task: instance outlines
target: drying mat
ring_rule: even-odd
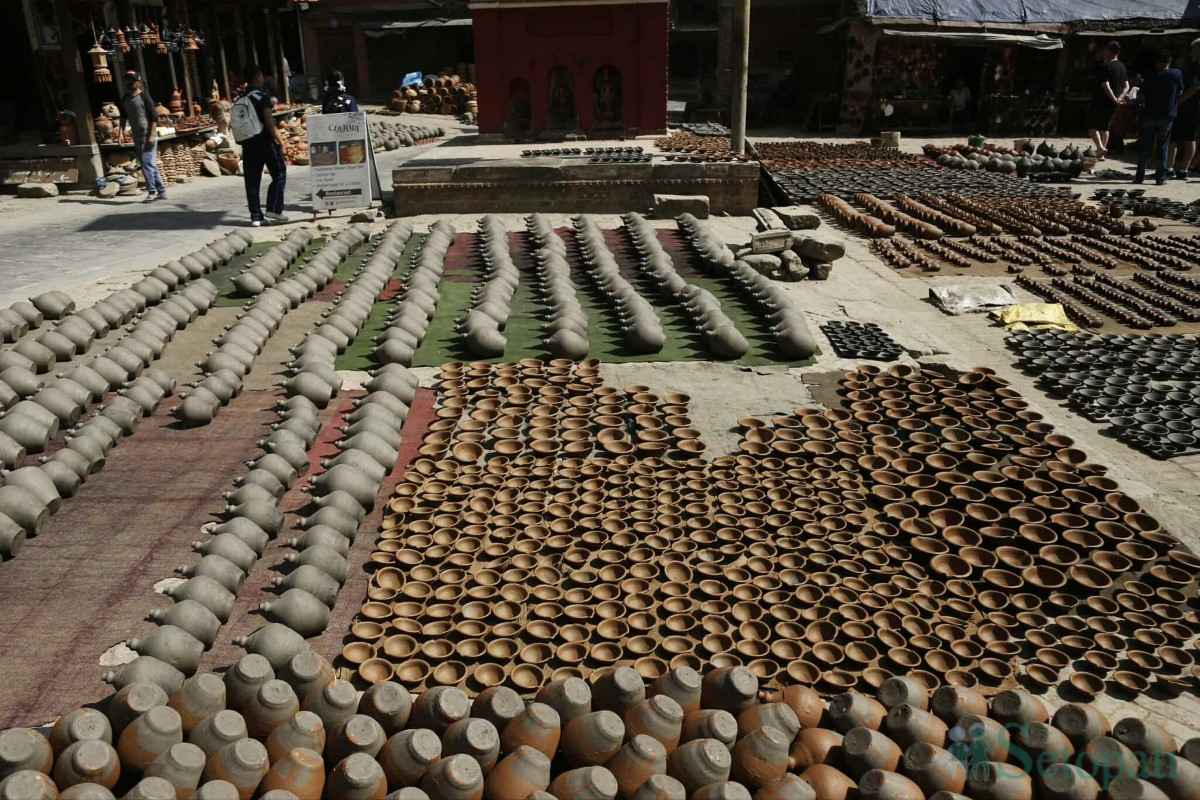
[[[336,404],[323,409],[319,417],[322,428],[313,447],[309,449],[310,468],[283,497],[279,507],[285,511],[284,525],[278,536],[269,543],[262,557],[256,561],[238,596],[228,623],[222,626],[212,647],[202,658],[201,671],[210,671],[224,668],[245,656],[245,650],[231,643],[234,638],[250,634],[268,621],[258,609],[259,604],[276,600],[279,595],[271,583],[274,578],[284,576],[294,568],[283,560],[285,555],[298,552],[287,543],[304,533],[297,525],[301,518],[296,512],[311,512],[310,496],[303,490],[310,478],[324,471],[319,461],[336,457],[340,451],[334,444],[345,435],[336,428],[344,424],[340,414],[353,412],[352,399],[364,396],[365,391],[339,394]],[[369,560],[382,516],[382,508],[401,476],[402,470],[397,469],[385,480],[376,509],[365,518],[348,556],[351,565],[350,576],[341,590],[326,635],[331,640],[320,652],[332,660],[341,650],[350,622],[365,600],[368,576],[363,569]],[[418,427],[424,428],[419,421],[422,414],[432,419],[433,391],[428,391],[414,406],[409,418],[417,414]],[[406,421],[404,440],[419,443],[419,437],[410,432]]]
[[[100,655],[116,644],[151,631],[154,625],[142,621],[150,610],[171,605],[168,598],[154,594],[153,584],[171,576],[174,567],[196,562],[189,543],[202,538],[199,528],[225,506],[220,494],[230,488],[232,476],[245,471],[241,462],[258,454],[255,444],[275,417],[269,409],[276,396],[260,392],[245,392],[230,402],[211,425],[180,429],[168,412],[175,398],[168,398],[110,453],[105,470],[91,476],[74,498],[67,499],[41,535],[28,541],[17,559],[0,565],[0,661],[5,679],[0,682],[0,728],[45,724],[67,710],[99,700],[113,691],[101,681]]]
[[[627,350],[614,313],[581,269],[581,261],[571,232],[564,228],[557,231],[566,243],[578,300],[588,318],[589,356],[609,363],[713,360],[679,306],[663,299],[653,285],[642,279],[634,264],[636,257],[623,231],[605,231],[606,240],[626,276],[655,307],[668,340],[661,352],[640,355]],[[441,284],[439,304],[423,343],[414,356],[413,366],[438,366],[451,361],[480,361],[465,350],[453,325],[466,314],[479,273],[475,233],[460,234],[447,254],[445,276]],[[673,255],[678,272],[689,280],[713,293],[722,303],[724,310],[751,343],[750,353],[734,363],[747,366],[786,365],[799,366],[813,362],[779,362],[774,356],[774,341],[764,320],[747,302],[724,283],[701,275],[692,265],[693,255],[678,231],[663,230],[659,235],[665,249]],[[509,244],[514,262],[523,275],[513,300],[510,318],[504,332],[508,343],[504,356],[489,361],[512,361],[527,358],[548,359],[552,357],[541,343],[545,307],[534,298],[532,280],[533,261],[524,232],[509,232]],[[337,361],[338,369],[368,369],[377,366],[370,357],[370,340],[363,337]]]
[[[256,258],[277,245],[279,241],[255,242],[242,254],[232,259],[229,263],[205,277],[218,287],[218,294],[213,307],[240,307],[246,305],[251,298],[237,295],[233,280],[238,274]],[[279,278],[280,280],[297,272],[325,243],[326,239],[322,237],[315,237],[302,252],[300,256]]]

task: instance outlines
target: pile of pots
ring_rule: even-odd
[[[1094,194],[1094,199],[1107,207],[1113,204],[1129,205],[1136,214],[1150,214],[1180,222],[1200,226],[1200,205],[1145,195],[1145,189],[1097,189]]]
[[[913,195],[922,192],[942,196],[953,194],[976,198],[1069,199],[1074,197],[1067,188],[1037,184],[1001,173],[916,169],[893,166],[885,168],[869,167],[771,170],[770,175],[776,184],[794,204],[815,203],[822,194],[833,194],[846,199],[865,192],[888,200],[898,193]]]
[[[673,161],[685,161],[699,163],[713,163],[735,161],[752,161],[752,157],[744,154],[732,152],[729,136],[703,135],[677,131],[667,136],[656,139],[655,146],[661,151],[668,154],[667,159]]]
[[[1009,150],[989,145],[981,148],[961,144],[950,147],[940,147],[929,144],[924,145],[925,155],[935,160],[938,165],[948,169],[997,172],[1035,180],[1066,181],[1080,176],[1086,165],[1085,158],[1095,158],[1094,150],[1081,151],[1077,146],[1069,146],[1060,150],[1044,142],[1036,151],[1030,142],[1024,150]]]
[[[1017,366],[1040,377],[1044,388],[1053,395],[1067,398],[1076,410],[1093,420],[1110,422],[1119,440],[1162,459],[1195,451],[1200,440],[1200,337],[1073,334],[1046,331],[1014,334],[1006,342],[1020,356]]]
[[[658,230],[645,218],[636,214],[628,214],[623,217],[626,232],[639,256],[638,268],[658,289],[662,297],[681,306],[704,342],[706,348],[714,357],[724,360],[742,358],[751,347],[733,321],[723,311],[719,300],[707,290],[688,282],[676,271],[673,260],[663,247],[658,237]]]
[[[548,309],[543,330],[543,343],[553,358],[580,360],[586,357],[590,346],[588,335],[588,318],[579,302],[571,276],[571,269],[566,257],[566,246],[548,219],[543,214],[533,214],[526,218],[526,225],[534,267],[538,298]]]
[[[404,147],[418,146],[429,143],[444,136],[446,131],[440,127],[411,125],[376,119],[372,117],[369,121],[370,137],[376,152],[395,150]]]
[[[876,324],[832,320],[822,325],[822,330],[840,357],[845,358],[885,361],[894,361],[904,353],[903,348]]]
[[[926,169],[935,166],[928,161],[917,156],[903,153],[896,148],[873,145],[866,142],[843,144],[824,143],[811,141],[792,141],[788,142],[756,142],[755,147],[769,170],[780,170],[885,169]]]
[[[572,677],[545,682],[527,702],[509,688],[490,688],[473,699],[449,686],[413,695],[400,684],[379,681],[360,696],[318,654],[283,646],[265,655],[250,654],[224,672],[175,681],[143,669],[124,668],[103,711],[87,708],[66,713],[47,735],[21,728],[1,732],[0,796],[18,798],[89,797],[173,798],[181,794],[205,800],[244,798],[385,798],[443,800],[532,798],[536,800],[718,800],[977,799],[1110,796],[1116,800],[1192,797],[1200,785],[1197,740],[1181,742],[1155,723],[1132,717],[1113,722],[1093,705],[1074,702],[1052,713],[1039,699],[1017,689],[991,697],[957,686],[934,687],[911,675],[893,677],[871,693],[845,692],[827,702],[802,685],[761,692],[759,682],[744,666],[704,671],[681,667],[648,681],[627,666],[604,670],[588,681]]]
[[[375,340],[375,357],[382,364],[395,363],[411,367],[413,356],[423,341],[440,299],[439,285],[444,273],[444,258],[457,237],[457,230],[448,223],[440,220],[432,225],[419,250],[413,257],[413,267],[404,280],[404,290],[387,319],[387,327]]]
[[[905,269],[911,267],[917,267],[926,272],[935,272],[941,269],[940,264],[932,258],[920,252],[915,245],[901,238],[892,239],[877,239],[871,242],[871,252],[880,258],[883,262],[896,269]]]
[[[281,275],[298,259],[308,246],[313,237],[311,230],[304,228],[293,231],[283,240],[249,264],[240,274],[234,277],[233,283],[237,293],[243,296],[254,296],[275,285]]]
[[[855,202],[894,227],[907,232],[921,239],[940,239],[944,234],[942,229],[933,224],[912,216],[867,193],[861,193],[855,196]]]
[[[702,270],[733,285],[761,315],[775,341],[777,355],[784,361],[808,359],[816,352],[816,342],[809,330],[806,316],[795,304],[789,294],[778,284],[755,270],[743,261],[736,260],[731,250],[713,234],[707,224],[687,213],[677,218],[677,224],[699,258]]]
[[[1104,323],[1100,316],[1089,311],[1080,304],[1076,302],[1072,295],[1062,290],[1048,281],[1040,281],[1021,274],[1016,279],[1016,284],[1035,295],[1044,299],[1049,302],[1061,305],[1069,319],[1082,327],[1093,328],[1100,328]]]
[[[893,200],[894,205],[903,211],[913,215],[920,220],[937,228],[948,232],[952,235],[966,237],[973,236],[979,231],[976,227],[965,221],[926,205],[903,194],[897,194]],[[940,238],[935,236],[929,236],[921,238]]]
[[[871,239],[892,238],[896,232],[896,228],[871,215],[859,212],[848,202],[833,194],[823,193],[818,199],[820,204],[843,226],[861,231]]]
[[[503,356],[508,342],[502,332],[512,311],[511,304],[520,280],[520,274],[510,255],[507,229],[497,216],[489,215],[480,220],[477,240],[481,265],[480,282],[472,291],[472,304],[465,317],[455,326],[462,337],[467,351],[476,358],[491,358]]]
[[[575,218],[575,239],[583,261],[583,269],[597,289],[617,313],[617,319],[628,351],[637,354],[658,353],[665,345],[665,335],[653,305],[639,294],[635,287],[625,279],[616,260],[605,241],[604,233],[591,215],[583,215]]]

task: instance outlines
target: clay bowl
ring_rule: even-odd
[[[1083,663],[1082,668],[1100,675],[1105,675],[1116,669],[1120,662],[1116,657],[1111,654],[1101,650],[1088,650],[1082,657]]]
[[[508,676],[508,683],[519,693],[531,693],[541,685],[544,679],[544,672],[539,666],[528,664],[522,664],[512,668]]]
[[[1054,648],[1045,647],[1037,650],[1035,654],[1037,661],[1049,667],[1056,669],[1061,669],[1069,664],[1071,659],[1067,654]]]
[[[1052,686],[1057,682],[1059,670],[1044,665],[1039,663],[1030,663],[1025,666],[1025,670],[1024,674],[1027,681],[1038,689],[1044,690]]]
[[[812,685],[817,683],[821,679],[822,675],[821,670],[811,663],[804,661],[797,660],[789,663],[786,669],[788,676],[793,680],[802,685]]]
[[[984,658],[979,661],[978,669],[980,674],[980,679],[989,684],[994,685],[998,684],[1007,679],[1011,673],[1011,669],[1007,661],[995,658]]]
[[[430,673],[430,664],[417,658],[399,663],[395,667],[393,673],[395,680],[408,687],[416,687],[423,683]]]
[[[384,631],[383,625],[377,622],[369,621],[355,622],[351,627],[351,633],[356,639],[366,642],[372,642],[382,638]]]
[[[433,670],[431,677],[434,683],[444,686],[456,686],[460,684],[466,679],[468,672],[467,666],[462,662],[454,660],[444,661]]]
[[[392,664],[384,659],[376,658],[371,658],[359,663],[357,671],[359,676],[366,682],[370,684],[374,684],[389,680],[392,676],[393,671]]]
[[[395,661],[401,661],[410,657],[416,652],[418,647],[415,639],[411,636],[400,634],[391,636],[384,640],[382,649],[387,656]]]
[[[1119,688],[1127,693],[1135,695],[1140,694],[1148,690],[1150,686],[1150,682],[1144,677],[1136,672],[1128,671],[1118,671],[1113,673],[1112,678]]]
[[[360,642],[352,642],[343,647],[342,652],[343,658],[351,664],[360,665],[372,657],[373,649],[371,645],[367,643],[359,641]]]

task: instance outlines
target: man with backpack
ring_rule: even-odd
[[[244,179],[252,227],[259,227],[266,221],[286,223],[289,219],[283,212],[286,181],[286,163],[282,136],[275,122],[271,100],[263,90],[264,77],[260,67],[250,66],[245,76],[248,91],[232,105],[230,126],[235,140],[241,145]],[[268,188],[266,211],[262,210],[260,193],[263,167],[269,171],[272,179]]]

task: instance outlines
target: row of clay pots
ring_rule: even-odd
[[[565,244],[547,217],[541,214],[532,214],[526,218],[526,227],[532,247],[540,298],[549,309],[543,331],[543,342],[553,358],[580,360],[586,358],[590,346],[588,338],[588,319],[578,300],[566,256]]]
[[[700,221],[690,214],[684,214],[677,218],[677,223],[700,258],[704,270],[729,282],[753,304],[762,315],[775,339],[778,355],[785,360],[801,360],[809,358],[816,352],[816,342],[808,328],[807,318],[784,289],[772,280],[760,274],[744,262],[735,260],[729,248],[713,235],[706,222]]]
[[[457,232],[451,224],[440,220],[431,226],[425,239],[413,259],[413,268],[404,279],[404,292],[387,318],[387,327],[375,340],[376,346],[374,354],[379,362],[385,364],[395,363],[407,367],[412,365],[413,356],[423,341],[440,299],[439,285],[444,274],[446,254],[457,238]]]
[[[944,231],[935,224],[921,220],[868,193],[860,193],[855,196],[855,202],[897,229],[907,232],[920,239],[936,240],[944,237]]]
[[[591,215],[583,215],[575,219],[575,238],[584,262],[584,268],[593,283],[615,309],[626,346],[632,352],[640,354],[656,353],[662,350],[665,343],[665,335],[654,307],[623,276],[615,258],[606,243],[603,231]]]
[[[708,291],[689,283],[678,274],[671,257],[661,245],[656,228],[642,216],[630,213],[623,217],[626,231],[640,256],[639,269],[658,285],[665,298],[681,305],[704,340],[707,348],[715,357],[726,360],[740,358],[749,351],[749,344],[733,322],[723,311],[719,300]]]
[[[350,226],[322,248],[312,259],[293,275],[255,293],[253,300],[213,342],[219,347],[197,363],[203,376],[193,383],[191,390],[181,395],[182,403],[171,410],[178,420],[191,425],[207,424],[241,391],[244,380],[267,341],[278,329],[284,315],[327,285],[332,278],[340,262],[367,239],[367,233],[360,226]],[[300,237],[291,246],[303,248],[310,239]]]
[[[31,297],[26,301],[20,301],[0,310],[0,341],[8,343],[15,342],[31,330],[40,327],[45,320],[58,321],[75,311],[75,302],[65,293],[58,289]]]
[[[477,358],[492,358],[502,356],[508,343],[502,332],[512,311],[511,302],[520,281],[520,275],[510,255],[507,230],[498,217],[487,215],[481,219],[476,239],[482,264],[479,283],[472,290],[472,304],[465,317],[457,323],[456,328],[463,337],[467,351]]]
[[[284,272],[299,259],[313,238],[313,232],[307,228],[301,228],[292,231],[280,242],[254,260],[232,280],[238,295],[250,297],[256,296],[266,289],[275,286]]]
[[[89,474],[103,469],[108,451],[133,430],[142,416],[153,412],[158,403],[175,389],[174,379],[158,370],[143,372],[158,357],[177,330],[208,309],[218,292],[208,280],[198,280],[157,308],[147,311],[122,339],[105,353],[44,384],[19,366],[8,367],[8,381],[19,385],[28,398],[13,405],[0,420],[6,464],[22,462],[28,452],[41,452],[62,427],[76,424],[83,412],[113,388],[120,393],[91,420],[71,430],[64,448],[41,460],[41,464],[6,473],[4,486],[0,488],[0,559],[14,558],[27,536],[36,536],[64,498],[72,496]]]
[[[161,626],[149,635],[129,640],[132,649],[186,675],[194,672],[204,651],[212,646],[221,625],[228,621],[245,579],[270,542],[282,529],[284,516],[278,505],[284,495],[309,468],[308,453],[322,428],[318,416],[342,384],[332,366],[339,347],[347,346],[345,329],[357,336],[373,303],[391,275],[400,250],[378,247],[313,333],[293,349],[292,375],[283,385],[287,396],[278,407],[280,419],[268,437],[258,443],[265,453],[249,463],[250,471],[234,479],[236,489],[226,493],[225,522],[203,526],[210,539],[192,544],[201,557],[197,563],[176,569],[188,580],[164,592],[176,601],[174,606],[152,612],[149,618]],[[271,618],[290,621],[308,636],[318,624],[322,631],[329,616],[321,592],[336,594],[349,569],[341,555],[324,546],[312,552],[289,556],[286,560],[301,567],[275,583],[284,590],[280,603],[265,603],[263,609]],[[394,246],[398,237],[401,250],[411,229],[397,224],[380,240]],[[292,277],[258,295],[254,307],[268,308],[270,301]],[[337,252],[349,253],[349,244],[361,242],[361,229],[345,232]],[[334,524],[344,523],[343,513],[332,508],[322,513]],[[359,516],[350,519],[347,536],[352,537],[364,512],[359,508]]]

